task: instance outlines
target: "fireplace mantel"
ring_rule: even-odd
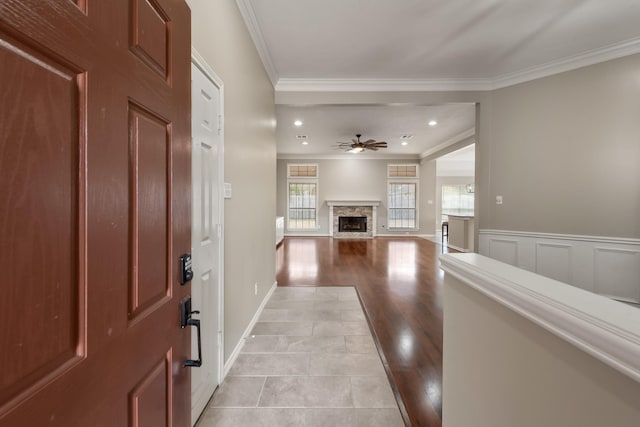
[[[357,200],[359,201],[351,200],[326,200],[326,202],[329,207],[338,206],[367,206],[376,207],[380,205],[382,201],[376,200]]]
[[[329,208],[329,231],[331,237],[345,237],[354,238],[357,236],[349,235],[345,235],[348,233],[337,233],[337,221],[335,218],[334,208],[338,208],[338,210],[344,210],[344,208],[371,208],[369,225],[367,226],[372,228],[367,232],[366,236],[362,236],[362,238],[372,238],[376,236],[377,220],[377,209],[381,202],[380,200],[325,200]]]

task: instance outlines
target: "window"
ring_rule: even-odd
[[[407,164],[403,165],[388,165],[388,229],[409,229],[413,230],[417,229],[418,207],[417,198],[418,186],[417,177],[418,165],[412,164]]]
[[[442,194],[441,198],[442,202],[442,217],[441,221],[446,221],[448,212],[450,214],[474,216],[474,191],[473,184],[468,184],[466,185],[442,185]]]
[[[388,165],[388,177],[417,177],[417,165]]]
[[[417,183],[403,183],[389,182],[389,203],[388,228],[416,229],[416,220],[417,214],[416,203]]]
[[[317,178],[317,165],[289,165],[289,177],[308,177]]]
[[[318,165],[309,165],[289,164],[288,169],[288,212],[287,229],[318,229],[317,217],[318,169]]]

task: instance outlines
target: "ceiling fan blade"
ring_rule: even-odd
[[[367,146],[366,149],[374,151],[377,151],[378,149],[378,148],[370,146]]]
[[[363,142],[364,144],[368,144],[375,143],[376,141],[372,139],[370,139],[368,140]]]

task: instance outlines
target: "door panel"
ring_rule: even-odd
[[[168,202],[171,187],[169,170],[171,161],[170,138],[170,125],[152,113],[144,111],[133,103],[129,105],[130,116],[130,172],[130,246],[129,250],[130,292],[130,319],[134,319],[142,312],[158,303],[167,301],[171,294],[170,279],[167,268],[170,262],[169,257],[171,253],[169,241],[170,227],[167,213],[171,211]]]
[[[2,241],[1,267],[8,273],[3,281],[3,295],[0,299],[0,319],[2,342],[0,349],[0,402],[8,402],[12,397],[60,374],[60,369],[71,363],[78,362],[84,351],[79,320],[82,314],[79,298],[83,291],[78,274],[82,242],[79,238],[78,219],[81,215],[79,201],[80,172],[77,167],[81,145],[78,129],[79,117],[79,86],[83,81],[82,76],[43,54],[27,47],[13,39],[5,38],[0,50],[0,79],[4,82],[1,110],[3,115],[0,130],[0,169],[2,176],[0,195],[3,207],[0,222]],[[22,134],[19,145],[14,143],[15,134]],[[33,85],[34,80],[40,82],[40,86]],[[41,165],[56,165],[52,169]]]
[[[112,1],[6,0],[0,3],[0,184],[0,261],[3,295],[0,301],[0,426],[184,426],[190,419],[190,374],[182,365],[189,356],[190,330],[180,329],[178,302],[190,292],[190,286],[179,286],[177,259],[190,248],[191,157],[190,152],[190,19],[187,5],[182,0],[116,0]]]
[[[170,350],[164,359],[158,362],[149,373],[142,377],[141,381],[132,391],[129,396],[129,405],[130,425],[133,427],[164,427],[170,425],[170,411],[155,411],[154,408],[171,408],[170,396],[172,392],[171,387],[171,367],[172,361]]]

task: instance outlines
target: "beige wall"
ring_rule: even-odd
[[[224,321],[225,343],[225,361],[230,356],[267,292],[275,281],[275,204],[276,182],[275,119],[274,91],[236,5],[234,0],[189,0],[192,10],[192,42],[194,46],[224,83],[225,147],[225,182],[232,183],[233,197],[225,200],[225,289],[225,317]],[[254,296],[254,285],[257,281],[259,289],[258,296]]]
[[[635,238],[640,238],[640,55],[634,55],[494,91],[480,107],[480,128],[482,136],[476,150],[476,160],[480,201],[480,228]],[[504,205],[495,205],[495,195],[503,195]]]
[[[604,426],[637,427],[640,419],[640,384],[623,375],[589,355],[483,295],[448,274],[444,288],[443,427],[537,427],[541,426],[584,427],[600,427]]]
[[[276,95],[277,104],[360,104],[477,102],[476,141],[476,215],[479,220],[479,228],[616,237],[640,238],[640,70],[640,55],[633,55],[501,89],[484,92],[459,91],[455,92],[283,92]],[[495,205],[495,195],[502,195],[504,204]]]
[[[418,160],[389,160],[357,159],[279,159],[277,175],[277,214],[286,218],[287,202],[287,181],[286,168],[288,163],[313,163],[319,165],[319,178],[318,197],[319,209],[318,214],[320,229],[314,232],[303,232],[309,234],[329,235],[329,209],[325,200],[378,200],[382,203],[377,209],[378,226],[376,232],[380,234],[434,234],[435,204],[427,205],[428,200],[434,201],[435,183],[435,162],[428,162],[420,166],[419,179],[419,230],[410,232],[391,232],[387,230],[387,165],[391,163],[418,163]],[[285,225],[285,233],[290,234],[300,234],[300,232],[288,232]]]
[[[437,219],[436,209],[437,203],[437,195],[436,176],[437,168],[435,160],[424,160],[421,162],[420,175],[420,205],[421,209],[420,214],[420,234],[435,235]]]

